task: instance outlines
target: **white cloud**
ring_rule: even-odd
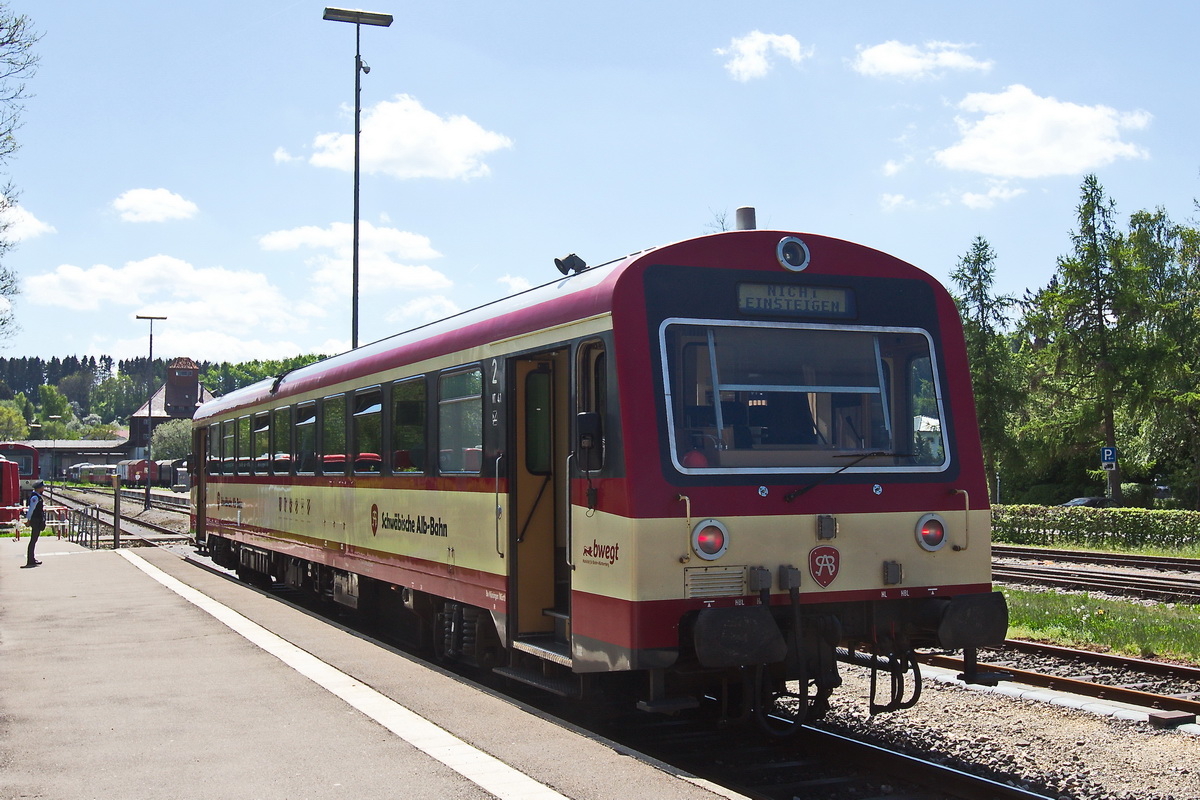
[[[333,354],[348,349],[348,344],[336,350],[310,349],[296,341],[288,339],[269,340],[249,338],[232,331],[213,328],[182,330],[174,317],[168,314],[168,320],[156,324],[154,331],[156,359],[160,353],[167,357],[186,356],[201,361],[228,361],[233,363],[263,359],[283,359],[310,352]],[[145,357],[147,353],[147,339],[145,331],[141,336],[114,340],[98,334],[85,348],[89,353],[111,355],[116,358]],[[146,322],[131,318],[129,328],[146,330]]]
[[[482,159],[490,153],[513,146],[512,140],[498,133],[488,131],[465,116],[457,115],[442,117],[422,107],[419,101],[402,93],[363,112],[361,140],[361,170],[366,173],[379,173],[402,179],[415,178],[468,179],[489,175],[490,168]],[[353,134],[327,133],[315,137],[310,164],[349,171],[353,169]]]
[[[999,94],[971,93],[957,107],[968,114],[982,114],[980,119],[956,119],[962,137],[959,142],[935,154],[936,161],[949,169],[972,171],[1003,178],[1034,178],[1058,175],[1075,175],[1104,166],[1120,158],[1148,158],[1148,153],[1143,148],[1121,140],[1122,131],[1144,129],[1153,117],[1145,111],[1123,113],[1104,105],[1086,106],[1037,96],[1024,85],[1012,85]]]
[[[308,320],[324,313],[316,304],[292,302],[260,273],[222,268],[198,268],[180,259],[160,255],[116,267],[101,264],[85,268],[64,264],[50,273],[26,277],[24,297],[32,304],[83,313],[102,310],[110,322],[94,333],[89,350],[121,357],[146,353],[145,322],[134,320],[137,313],[168,317],[154,326],[156,352],[185,355],[204,360],[240,360],[292,356],[305,350],[292,339]],[[112,339],[113,331],[139,331],[138,336]],[[221,303],[210,302],[215,291],[220,294]]]
[[[135,189],[127,191],[114,200],[111,205],[116,211],[120,212],[121,219],[128,222],[158,222],[176,219],[187,219],[193,217],[199,208],[193,203],[166,189],[158,189]]]
[[[198,268],[178,258],[158,255],[129,263],[117,268],[101,264],[85,268],[64,263],[52,272],[25,278],[25,296],[32,304],[78,311],[91,311],[109,308],[131,308],[140,313],[152,303],[154,314],[167,314],[177,323],[187,323],[184,327],[203,323],[234,330],[264,325],[276,330],[286,330],[294,321],[292,315],[282,310],[295,305],[285,303],[282,294],[261,273],[223,268]],[[215,289],[222,295],[222,303],[210,303],[207,299]]]
[[[381,228],[360,220],[359,273],[360,295],[366,286],[373,293],[385,290],[428,291],[448,288],[453,284],[445,275],[424,264],[408,263],[438,258],[442,255],[432,248],[427,237],[391,228]],[[309,226],[269,233],[260,238],[260,245],[268,251],[303,250],[316,251],[304,261],[312,270],[310,279],[319,293],[345,296],[350,294],[353,257],[351,224],[338,222],[326,228]]]
[[[852,65],[854,70],[870,77],[883,77],[909,79],[939,77],[946,72],[968,70],[987,72],[993,67],[993,61],[978,61],[964,52],[970,45],[942,42],[929,42],[921,46],[905,44],[893,40],[869,47],[858,46],[858,55]]]
[[[911,208],[915,206],[914,202],[906,197],[902,194],[892,194],[884,193],[880,199],[880,207],[883,212],[891,212],[906,208]]]
[[[884,175],[888,177],[893,177],[905,169],[914,160],[912,156],[906,156],[899,161],[893,160],[888,160],[884,165],[882,169]]]
[[[731,57],[724,66],[734,79],[744,82],[757,78],[765,77],[772,67],[769,56],[776,56],[798,64],[813,54],[813,48],[804,49],[795,37],[789,35],[769,34],[756,30],[745,36],[733,39],[728,48],[717,48],[714,52],[718,55]]]
[[[507,274],[497,279],[498,282],[506,286],[510,294],[516,294],[530,289],[534,285],[524,277]]]
[[[388,314],[384,320],[391,323],[399,323],[408,328],[425,323],[440,320],[458,313],[460,309],[453,301],[443,295],[433,295],[414,299]]]
[[[1010,187],[1007,182],[998,181],[993,183],[986,193],[981,194],[969,192],[964,192],[960,198],[963,205],[975,209],[989,209],[995,206],[997,202],[1009,201],[1025,193],[1024,189]]]
[[[12,241],[17,242],[31,239],[43,234],[56,232],[54,227],[37,219],[34,215],[21,206],[11,204],[5,197],[0,197],[0,223],[6,225],[5,236]]]
[[[273,160],[277,163],[289,163],[301,160],[299,157],[291,155],[284,147],[281,146],[276,148],[273,155]]]

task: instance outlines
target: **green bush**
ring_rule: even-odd
[[[1136,508],[1104,508],[1027,505],[995,505],[993,509],[993,540],[999,543],[1053,547],[1075,547],[1118,551],[1154,549],[1168,551],[1200,548],[1200,512],[1180,510],[1159,510]]]

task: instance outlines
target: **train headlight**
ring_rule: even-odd
[[[791,271],[802,271],[809,265],[810,253],[805,243],[797,237],[785,237],[777,244],[777,259],[781,266]]]
[[[947,540],[946,526],[944,521],[938,514],[930,513],[921,517],[916,526],[916,538],[919,545],[927,551],[937,551],[945,545]]]
[[[692,547],[694,551],[702,560],[715,560],[725,553],[728,547],[729,539],[728,529],[720,521],[713,519],[707,519],[697,523],[692,532]]]

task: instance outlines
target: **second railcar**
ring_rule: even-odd
[[[118,474],[118,464],[102,464],[100,465],[88,464],[80,466],[80,480],[85,483],[101,485],[107,486],[111,484],[112,477]]]
[[[789,725],[824,710],[839,680],[837,662],[849,660],[890,674],[888,696],[871,699],[872,710],[894,710],[913,702],[917,647],[973,648],[1003,639],[1008,614],[1001,594],[991,591],[989,510],[962,332],[953,300],[932,277],[888,255],[838,239],[782,231],[736,231],[680,242],[591,269],[565,259],[561,280],[243,389],[203,405],[195,416],[195,530],[216,560],[251,578],[267,576],[385,617],[433,644],[441,656],[469,661],[566,694],[583,692],[585,674],[634,673],[638,708],[676,712],[714,691],[739,699],[743,715]]]
[[[0,456],[17,464],[18,468],[19,484],[22,501],[26,500],[32,492],[33,483],[40,478],[39,451],[33,446],[24,443],[11,441],[0,443]]]

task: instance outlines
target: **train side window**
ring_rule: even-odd
[[[392,387],[392,456],[391,467],[393,474],[424,472],[426,447],[426,381],[423,377],[394,383]]]
[[[606,418],[607,408],[607,358],[604,343],[599,341],[590,341],[580,345],[578,352],[577,381],[577,412],[596,412],[601,422],[601,432],[600,441],[594,443],[586,455],[581,454],[581,468],[593,471],[603,468],[605,460],[605,440],[603,434],[603,424]],[[585,457],[588,463],[582,462]]]
[[[261,413],[254,416],[253,423],[252,445],[250,453],[252,460],[252,471],[257,474],[268,474],[270,463],[270,438],[271,418],[269,413]]]
[[[226,420],[221,423],[221,439],[222,443],[221,458],[221,470],[223,474],[230,475],[235,473],[236,450],[235,443],[235,420]]]
[[[291,407],[276,408],[272,413],[272,426],[271,467],[272,473],[278,475],[288,475],[291,471]]]
[[[250,415],[237,419],[236,432],[236,472],[240,474],[251,474],[253,461],[252,444],[252,423]]]
[[[354,396],[353,432],[354,454],[353,471],[357,474],[380,474],[382,467],[382,391],[378,386],[358,393]]]
[[[478,368],[443,375],[439,377],[438,426],[439,467],[441,472],[479,473],[482,465],[482,371]]]
[[[300,403],[297,409],[295,429],[294,449],[292,453],[292,460],[296,467],[297,474],[315,474],[317,460],[316,437],[317,408],[315,402]]]
[[[345,395],[337,395],[324,398],[322,402],[321,449],[321,457],[322,473],[326,475],[347,474],[347,456],[346,426],[347,418],[347,399]]]
[[[221,474],[221,458],[220,453],[221,443],[220,428],[219,424],[214,424],[207,427],[205,430],[207,434],[207,450],[206,471],[209,476]]]

